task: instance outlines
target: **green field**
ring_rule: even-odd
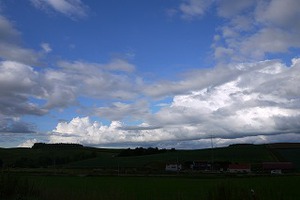
[[[111,149],[91,148],[87,147],[76,149],[42,149],[20,148],[14,148],[8,149],[0,148],[0,167],[13,169],[26,168],[42,170],[48,171],[52,169],[79,169],[94,170],[110,172],[120,171],[133,173],[137,171],[144,173],[160,173],[164,171],[166,163],[184,163],[188,161],[228,162],[235,163],[247,163],[255,165],[264,162],[272,162],[276,161],[293,162],[299,172],[300,166],[300,160],[298,155],[300,151],[299,144],[255,145],[248,144],[246,145],[234,145],[226,147],[210,149],[190,150],[185,150],[163,151],[165,152],[150,155],[130,156],[121,157],[117,155],[125,149]]]
[[[169,150],[149,155],[129,156],[118,156],[124,149],[107,149],[83,147],[71,149],[66,148],[60,149],[55,148],[45,149],[18,148],[6,149],[0,148],[0,158],[2,170],[0,177],[0,199],[24,199],[50,199],[109,199],[154,199],[223,199],[227,200],[244,199],[273,199],[300,199],[300,190],[298,189],[300,184],[299,163],[300,144],[291,144],[255,145],[245,144],[213,149],[187,150]],[[234,174],[206,171],[193,171],[188,169],[177,173],[165,172],[165,163],[183,163],[187,161],[224,161],[234,163],[249,163],[256,167],[259,163],[274,161],[293,162],[297,169],[285,175],[272,176],[268,173]]]
[[[180,176],[168,177],[139,177],[117,176],[87,177],[65,176],[53,176],[11,175],[9,180],[13,180],[13,177],[18,177],[18,181],[14,181],[13,186],[16,193],[5,193],[5,190],[0,191],[0,199],[42,199],[46,200],[59,199],[85,199],[83,200],[103,199],[107,200],[112,199],[116,200],[121,199],[127,200],[142,199],[156,200],[161,199],[179,199],[183,200],[204,199],[231,199],[229,200],[252,199],[276,200],[282,199],[286,200],[299,199],[300,195],[299,187],[300,183],[300,176],[238,177],[216,177],[212,178],[202,177],[184,177]],[[19,181],[21,187],[16,186]]]

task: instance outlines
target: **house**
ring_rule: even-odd
[[[172,172],[180,171],[182,169],[182,165],[180,164],[166,164],[165,170],[168,171],[174,171]]]
[[[283,170],[284,171],[290,171],[294,169],[294,167],[293,163],[289,162],[263,162],[262,165],[263,169],[265,172],[269,172],[273,174],[281,174]]]
[[[209,162],[205,161],[193,161],[193,162],[190,167],[191,167],[192,170],[203,170],[203,171],[207,170],[211,170],[211,164]]]
[[[248,164],[230,164],[228,167],[228,172],[233,173],[250,173],[251,171],[251,166]]]

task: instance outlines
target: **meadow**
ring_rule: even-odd
[[[125,149],[106,149],[85,147],[73,148],[54,148],[50,147],[45,149],[25,148],[0,149],[0,162],[2,170],[0,174],[0,199],[10,200],[15,199],[22,200],[49,199],[78,199],[91,200],[98,199],[113,200],[123,199],[127,200],[142,199],[178,199],[182,200],[187,199],[229,200],[242,199],[248,200],[287,199],[300,199],[299,153],[300,144],[285,144],[259,145],[243,144],[220,148],[193,150],[169,150],[149,155],[119,156]],[[194,160],[227,161],[241,163],[251,163],[254,171],[250,174],[234,174],[206,171],[193,171],[188,168],[180,172],[165,172],[165,163],[183,163]],[[273,175],[266,173],[255,172],[255,165],[265,161],[273,162],[280,161],[290,161],[294,163],[296,168],[289,173],[280,175]]]
[[[210,149],[188,150],[180,150],[168,151],[161,153],[149,155],[133,156],[117,156],[125,149],[111,149],[91,148],[87,147],[75,149],[42,149],[20,148],[4,149],[0,147],[0,163],[5,168],[53,168],[82,169],[108,169],[115,170],[119,168],[128,169],[128,168],[146,171],[159,171],[164,170],[165,164],[178,162],[183,163],[187,161],[195,161],[199,160],[206,161],[227,161],[235,163],[258,163],[265,162],[288,161],[293,162],[298,170],[300,166],[299,154],[300,150],[300,145],[297,145],[296,148],[273,148],[268,147],[268,145],[232,145],[234,146]],[[291,145],[285,145],[288,147]]]
[[[157,200],[162,199],[191,200],[196,199],[227,200],[254,199],[273,200],[282,199],[286,200],[299,199],[300,195],[299,187],[300,183],[300,176],[266,176],[252,177],[246,176],[224,177],[205,177],[167,176],[152,176],[148,177],[144,176],[104,176],[90,177],[68,176],[44,176],[20,175],[10,175],[9,179],[11,187],[5,190],[13,189],[15,193],[10,193],[4,190],[0,191],[0,199],[42,199],[46,200],[59,199],[66,199],[102,200],[134,200],[142,199]],[[3,177],[1,177],[0,184],[3,184]]]

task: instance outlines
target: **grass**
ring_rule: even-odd
[[[34,182],[30,181],[29,180],[28,178],[16,176],[8,174],[3,174],[3,172],[0,176],[0,199],[10,200],[11,199],[33,199],[38,196],[40,195],[39,191],[40,189],[36,186]]]
[[[288,161],[293,162],[293,163],[298,170],[299,172],[300,166],[300,149],[278,149],[277,152],[285,159],[282,161]]]
[[[228,199],[232,200],[243,199],[247,200],[253,199],[276,200],[282,199],[287,200],[300,198],[300,192],[298,188],[300,182],[300,176],[276,176],[254,177],[214,177],[210,178],[192,177],[135,177],[123,176],[125,177],[113,176],[91,177],[65,176],[50,176],[14,175],[3,181],[13,182],[10,186],[6,186],[6,191],[18,188],[13,185],[22,185],[27,179],[27,182],[23,188],[15,191],[24,191],[17,194],[10,194],[9,198],[0,198],[3,199],[42,199],[46,200],[55,199],[82,199],[86,200],[103,199],[108,200],[112,199],[117,200],[137,200],[141,199],[145,200],[174,199],[188,200],[199,199],[207,199],[224,200]],[[3,191],[2,185],[0,190]]]
[[[102,154],[95,158],[74,162],[69,164],[68,167],[75,168],[106,168],[117,169],[118,167],[127,168],[136,168],[147,167],[154,168],[163,169],[166,163],[190,161],[197,160],[205,160],[210,161],[212,158],[212,153],[214,157],[214,161],[228,161],[235,162],[256,163],[266,161],[276,161],[272,153],[263,145],[251,145],[249,146],[230,147],[224,148],[217,148],[212,151],[211,149],[193,150],[178,150],[173,152],[169,152],[158,154],[144,156],[126,157],[115,157],[114,154]]]
[[[213,154],[214,161],[225,161],[257,164],[266,161],[292,161],[299,168],[299,148],[279,148],[270,148],[266,145],[236,145],[223,148],[192,150],[179,150],[144,156],[118,157],[119,149],[104,149],[88,148],[68,150],[47,150],[22,148],[6,149],[0,149],[0,158],[3,163],[3,171],[0,175],[0,199],[10,200],[15,199],[46,199],[79,199],[91,200],[128,199],[132,200],[139,199],[182,199],[214,199],[228,199],[232,200],[239,199],[273,199],[300,199],[300,191],[298,187],[300,183],[300,176],[236,176],[196,173],[169,174],[164,172],[165,164],[169,162],[180,162],[198,160],[211,160]],[[34,163],[40,159],[49,155],[53,158],[58,157],[68,157],[70,162],[55,166],[51,162],[50,166],[33,168],[15,168],[13,164],[24,158],[29,158]],[[118,175],[118,169],[123,176],[109,176],[113,174]],[[147,174],[156,174],[156,176],[144,176]],[[103,173],[108,176],[95,176]],[[83,157],[91,155],[94,157]]]
[[[266,145],[238,145],[236,146],[232,146],[221,148],[194,150],[182,150],[170,151],[163,153],[143,156],[121,157],[117,157],[118,153],[122,150],[118,149],[104,149],[90,148],[76,149],[56,150],[34,149],[24,148],[0,149],[0,158],[3,162],[5,166],[12,167],[16,166],[16,163],[29,163],[33,166],[27,164],[25,167],[37,167],[44,159],[47,166],[53,167],[54,163],[59,167],[68,168],[96,168],[117,169],[118,167],[123,168],[140,168],[163,169],[166,163],[192,161],[197,160],[210,161],[213,156],[214,161],[223,161],[249,163],[258,163],[268,161],[276,161],[280,160],[275,156],[280,154],[274,154],[274,150],[268,149]],[[64,162],[58,163],[60,158],[64,158]],[[286,153],[288,154],[292,152],[298,149],[294,149]],[[88,156],[93,155],[92,158]],[[54,160],[58,162],[53,162]]]

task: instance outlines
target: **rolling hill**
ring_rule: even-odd
[[[127,149],[107,149],[86,147],[80,146],[72,148],[64,147],[48,148],[9,148],[11,149],[0,148],[0,164],[5,168],[52,168],[75,169],[95,169],[116,170],[122,168],[138,170],[163,170],[166,163],[186,163],[192,161],[222,162],[241,163],[247,163],[252,164],[264,162],[286,161],[293,162],[299,170],[300,164],[300,143],[278,143],[276,144],[264,144],[260,145],[246,144],[238,144],[220,148],[192,150],[167,150],[152,154],[144,155],[118,156]]]

